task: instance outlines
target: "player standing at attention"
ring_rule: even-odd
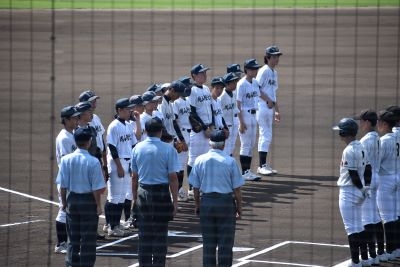
[[[215,129],[218,130],[223,130],[226,136],[227,139],[229,135],[229,130],[227,125],[223,117],[223,114],[220,101],[218,97],[221,96],[222,93],[225,86],[223,79],[223,77],[219,76],[218,77],[214,77],[211,82],[211,90],[212,102],[213,112],[215,124]]]
[[[239,111],[237,107],[236,93],[235,92],[238,81],[240,78],[231,72],[224,75],[223,79],[225,86],[224,90],[219,98],[223,114],[223,117],[228,127],[229,131],[229,136],[225,143],[224,152],[228,155],[233,156],[233,154],[235,147],[238,134],[239,123],[238,116]],[[240,71],[240,65],[239,68]]]
[[[257,122],[256,117],[258,98],[260,94],[258,82],[255,78],[260,67],[259,63],[254,59],[247,59],[244,64],[245,76],[238,81],[237,86],[237,106],[240,112],[238,113],[239,123],[239,135],[241,144],[240,147],[240,161],[242,169],[243,178],[246,180],[259,180],[261,177],[251,172],[251,165],[253,149],[256,141]]]
[[[277,173],[277,171],[272,169],[267,162],[267,156],[272,139],[272,129],[273,121],[280,122],[280,116],[276,93],[278,89],[278,73],[275,69],[279,62],[280,57],[282,54],[277,46],[271,46],[266,48],[266,54],[264,57],[264,61],[265,65],[259,70],[256,78],[260,86],[260,98],[258,104],[257,120],[259,127],[259,138],[258,142],[259,162],[259,166],[257,170],[258,173],[264,175],[268,175]]]
[[[367,243],[364,239],[364,229],[362,221],[362,206],[365,198],[369,196],[369,187],[364,187],[364,180],[370,183],[372,174],[366,151],[360,142],[356,138],[358,127],[357,123],[352,118],[342,118],[336,127],[335,125],[332,129],[339,132],[340,139],[347,145],[343,151],[340,167],[340,175],[337,184],[340,188],[339,195],[339,207],[346,233],[347,233],[351,256],[352,263],[352,267],[370,266],[371,265],[368,259]],[[360,263],[359,255],[361,251],[362,260]]]
[[[394,260],[397,254],[396,249],[396,225],[398,218],[396,212],[396,206],[399,202],[396,195],[396,189],[397,175],[396,171],[397,157],[399,149],[399,144],[396,143],[396,135],[392,132],[392,128],[395,126],[398,119],[393,112],[387,111],[380,111],[378,118],[378,130],[381,136],[380,141],[381,145],[380,150],[379,184],[377,194],[377,202],[380,214],[384,224],[386,247],[386,252],[389,260]]]
[[[214,123],[212,107],[211,94],[209,88],[205,85],[204,85],[207,80],[207,76],[206,72],[210,69],[201,64],[197,64],[192,67],[191,72],[192,78],[194,82],[193,86],[192,86],[190,95],[188,98],[191,108],[191,116],[195,117],[201,124],[202,130],[196,133],[193,129],[190,133],[190,139],[189,156],[187,168],[187,174],[190,175],[191,167],[198,156],[207,152],[208,150],[208,139],[212,130],[214,127]]]
[[[367,154],[372,170],[372,175],[370,183],[365,179],[365,185],[370,187],[370,197],[365,199],[362,205],[362,220],[365,231],[364,232],[368,247],[370,258],[371,256],[371,264],[379,264],[380,261],[387,261],[387,257],[384,250],[384,231],[382,222],[379,213],[376,198],[379,176],[378,178],[379,164],[379,147],[380,145],[379,136],[375,129],[377,122],[377,115],[375,111],[367,109],[368,110],[362,110],[360,114],[353,119],[360,120],[359,126],[360,131],[363,136],[360,141],[363,146],[365,151]],[[377,244],[377,252],[376,249],[375,241]]]
[[[144,111],[140,116],[142,135],[141,139],[142,141],[148,136],[145,132],[145,122],[150,119],[156,116],[162,119],[162,115],[159,111],[155,112],[157,108],[158,102],[162,97],[161,96],[157,96],[155,92],[151,91],[146,91],[142,96],[143,103],[144,107]]]
[[[240,79],[242,77],[243,71],[241,69],[240,64],[234,63],[227,66],[227,71],[226,73],[228,74],[232,72],[236,76]]]
[[[107,132],[107,139],[108,151],[107,149],[108,168],[110,173],[110,177],[107,183],[108,194],[107,197],[106,208],[109,214],[109,222],[110,224],[107,231],[109,236],[116,236],[120,237],[125,235],[124,229],[120,225],[120,221],[127,193],[126,184],[127,184],[126,179],[130,179],[130,168],[131,150],[136,143],[136,139],[133,132],[133,128],[131,123],[127,122],[130,118],[132,104],[130,103],[128,98],[122,98],[116,101],[115,109],[117,113],[116,119],[113,120],[108,127]]]
[[[56,156],[57,164],[59,165],[62,157],[75,151],[76,146],[73,134],[73,130],[77,127],[78,119],[79,112],[72,106],[66,106],[61,111],[61,122],[64,128],[61,130],[56,139]],[[61,197],[60,186],[57,186],[59,201],[59,210],[56,219],[56,225],[57,243],[55,247],[55,253],[60,253],[65,254],[67,250],[67,237],[66,218],[66,214],[62,207],[62,201]]]

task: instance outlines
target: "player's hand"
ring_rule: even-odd
[[[184,141],[180,144],[182,144],[182,151],[184,152],[188,151],[188,147],[185,141]]]
[[[205,137],[208,139],[210,136],[212,131],[212,127],[208,127],[204,132]]]
[[[273,101],[269,100],[267,101],[266,102],[269,109],[272,109],[274,106],[275,105]]]
[[[362,195],[363,193],[364,198],[370,198],[371,196],[371,191],[369,186],[365,186],[361,189]]]
[[[244,123],[240,123],[239,126],[239,132],[243,134],[247,129],[246,125]]]
[[[118,166],[117,164],[117,173],[119,178],[123,178],[125,176],[125,172],[122,166]]]
[[[279,112],[275,112],[274,116],[274,120],[277,122],[280,122],[281,116],[280,118],[280,113]]]
[[[229,135],[229,130],[224,128],[223,130],[225,135],[225,138],[228,139]]]
[[[140,113],[136,111],[133,111],[132,114],[136,120],[136,121],[140,121]]]

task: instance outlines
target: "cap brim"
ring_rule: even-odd
[[[270,53],[270,55],[279,55],[279,56],[283,54],[280,52],[273,52],[275,53]]]
[[[100,98],[99,96],[94,96],[90,97],[87,101],[89,101],[90,102]]]
[[[333,128],[332,126],[332,130],[337,131],[341,130],[340,129],[338,126],[334,126]]]
[[[76,112],[69,117],[76,117],[80,115],[82,113],[80,112],[76,111],[78,112]]]

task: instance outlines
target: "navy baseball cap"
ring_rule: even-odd
[[[95,100],[101,97],[98,96],[96,95],[95,94],[92,90],[88,90],[83,92],[82,92],[79,97],[79,101],[81,102],[88,101],[90,102]]]
[[[175,81],[173,81],[170,85],[171,88],[175,90],[174,91],[183,96],[186,96],[185,91],[186,93],[186,88],[187,88],[181,81],[177,80]]]
[[[160,85],[160,89],[165,92],[167,89],[171,87],[171,83],[167,83],[169,82],[165,83],[164,83]]]
[[[210,141],[217,142],[224,142],[226,140],[226,136],[224,132],[225,131],[219,130],[215,131],[213,131],[210,135]]]
[[[226,74],[223,77],[224,83],[226,84],[233,81],[241,79],[239,77],[234,74],[236,73],[231,72]]]
[[[383,111],[380,111],[378,116],[378,120],[386,122],[390,124],[395,124],[398,120],[398,116],[397,118],[396,114],[391,111],[385,110],[381,110]]]
[[[186,87],[190,87],[192,84],[191,78],[187,76],[183,76],[179,78],[178,81],[182,82]]]
[[[75,142],[76,141],[89,141],[92,136],[92,132],[89,127],[77,127],[79,128],[75,129],[73,136],[74,135]]]
[[[257,60],[252,58],[253,59],[247,59],[244,63],[244,68],[247,69],[257,69],[261,67],[258,63]]]
[[[218,77],[213,77],[211,81],[211,86],[216,86],[214,85],[220,84],[224,86],[225,86],[225,84],[222,76],[216,76]]]
[[[90,102],[88,101],[82,101],[84,102],[79,102],[79,103],[75,105],[76,110],[81,113],[82,113],[92,108],[92,106]]]
[[[205,66],[202,64],[198,64],[194,65],[191,69],[191,74],[197,74],[203,72],[204,72],[210,69],[210,68]]]
[[[162,96],[157,96],[155,92],[151,91],[146,91],[148,92],[145,92],[142,96],[143,103],[144,105],[150,102],[159,100],[161,97]]]
[[[134,95],[130,97],[129,100],[129,101],[132,106],[142,105],[143,103],[143,99],[142,99],[141,95]]]
[[[134,106],[132,105],[134,104],[130,103],[129,98],[121,98],[116,101],[115,105],[116,111],[119,108],[129,108]]]
[[[370,109],[364,109],[366,110],[362,110],[359,115],[356,116],[352,119],[358,120],[362,120],[369,121],[374,124],[376,124],[378,117],[376,112]]]
[[[268,48],[267,46],[265,53],[268,55],[280,55],[278,56],[282,55],[282,51],[281,53],[279,49],[277,46],[269,46]]]
[[[396,116],[399,121],[400,119],[400,107],[398,106],[389,106],[386,110],[391,112],[394,113],[395,117]]]
[[[240,67],[240,64],[234,63],[227,66],[227,73],[233,72],[234,73],[240,72],[244,73],[243,72]]]
[[[151,91],[156,93],[162,90],[161,86],[162,85],[155,83],[151,85],[145,90],[147,91]]]
[[[79,115],[80,114],[74,106],[67,106],[63,108],[62,108],[60,113],[61,117],[62,118],[66,118],[75,117]]]

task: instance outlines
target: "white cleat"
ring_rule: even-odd
[[[271,175],[273,174],[272,170],[268,165],[264,164],[262,167],[258,167],[257,169],[257,173],[263,175]]]
[[[261,179],[261,177],[253,173],[249,170],[246,170],[244,174],[242,176],[244,180],[249,181],[257,181]]]

